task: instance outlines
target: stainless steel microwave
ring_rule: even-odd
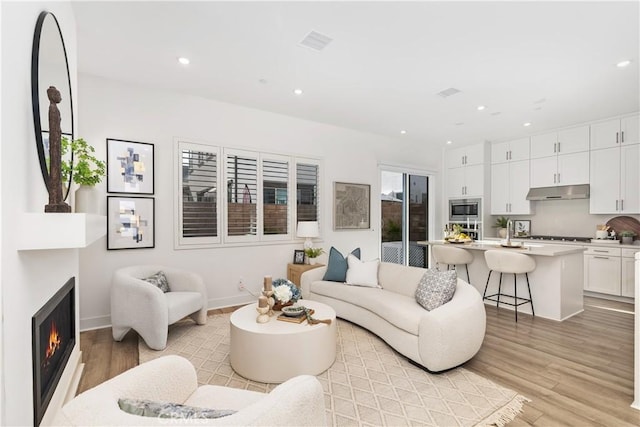
[[[453,222],[454,221],[481,220],[481,199],[449,199],[449,221]]]

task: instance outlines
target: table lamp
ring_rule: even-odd
[[[319,226],[317,221],[299,221],[297,225],[297,237],[301,237],[306,238],[303,248],[305,249],[311,248],[313,244],[311,238],[319,236]]]

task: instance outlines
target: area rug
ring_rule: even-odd
[[[439,374],[431,374],[411,363],[375,335],[352,323],[337,319],[338,341],[336,361],[328,370],[317,377],[324,388],[328,423],[335,426],[394,426],[407,425],[446,426],[505,425],[519,413],[526,398],[463,368],[459,368]],[[164,351],[153,351],[139,338],[139,363],[170,354],[180,355],[191,361],[196,368],[199,383],[225,386],[264,392],[268,392],[276,386],[248,380],[235,373],[231,367],[229,359],[230,339],[229,314],[210,315],[205,326],[198,326],[188,319],[170,326],[168,345]]]

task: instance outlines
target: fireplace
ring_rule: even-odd
[[[75,278],[71,277],[65,284],[32,318],[32,354],[33,378],[34,426],[39,425],[50,401],[75,345],[76,328],[75,321]]]

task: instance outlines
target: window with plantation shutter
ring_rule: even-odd
[[[267,158],[265,155],[262,160],[262,170],[261,174],[262,178],[263,210],[263,234],[266,236],[285,236],[289,234],[289,219],[290,215],[289,206],[289,161],[286,159],[281,159]]]
[[[220,243],[218,213],[218,161],[219,155],[216,148],[207,146],[183,142],[179,142],[178,147],[180,177],[179,182],[181,195],[179,201],[179,245]]]
[[[299,160],[296,164],[296,217],[297,221],[319,221],[319,164],[306,160]]]
[[[251,236],[257,236],[258,224],[258,161],[256,153],[234,151],[225,154],[226,170],[225,174],[227,201],[226,235],[231,241],[256,240]]]
[[[177,161],[175,167],[176,185],[176,249],[189,248],[203,248],[239,244],[268,244],[272,242],[292,242],[296,240],[295,231],[297,221],[320,221],[319,208],[320,161],[312,158],[299,158],[286,155],[212,146],[202,143],[176,139],[175,152]]]

